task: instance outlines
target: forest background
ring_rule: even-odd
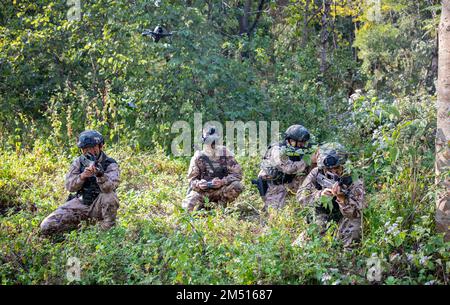
[[[131,0],[12,1],[0,2],[0,275],[2,284],[111,284],[370,284],[448,284],[450,246],[435,229],[435,150],[438,61],[438,27],[442,4],[435,0],[275,0],[143,1]],[[176,135],[170,130],[174,121],[183,120],[193,124],[194,113],[200,113],[205,121],[279,121],[281,132],[293,123],[307,126],[318,142],[339,141],[351,151],[351,169],[365,181],[368,207],[364,214],[363,239],[360,246],[352,252],[342,252],[342,246],[334,239],[335,225],[321,238],[316,227],[305,224],[305,212],[292,197],[287,207],[268,222],[260,212],[263,203],[249,181],[257,175],[260,157],[237,156],[244,169],[245,191],[233,205],[198,215],[185,214],[180,207],[187,188],[186,175],[190,157],[176,157],[171,154],[171,143]],[[39,236],[39,222],[65,200],[64,176],[71,162],[80,153],[75,145],[77,134],[86,129],[96,129],[106,137],[106,152],[117,160],[121,167],[121,185],[118,190],[121,206],[116,227],[105,233],[90,225],[65,235],[61,241]],[[174,34],[157,42],[140,34],[158,24]],[[78,259],[81,270],[80,281],[66,278],[67,263],[72,257]],[[303,230],[313,237],[300,247],[292,244]]]

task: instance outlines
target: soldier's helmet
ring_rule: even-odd
[[[99,144],[103,145],[104,143],[104,139],[102,135],[98,132],[94,130],[87,130],[80,133],[77,143],[77,146],[80,148],[93,147]]]
[[[214,126],[209,126],[211,127],[208,127],[203,130],[202,139],[202,143],[205,144],[213,144],[213,142],[219,140],[219,136],[217,130],[218,129]]]
[[[310,134],[309,132],[304,126],[296,124],[291,126],[286,130],[284,135],[285,139],[286,140],[291,139],[296,141],[307,142],[310,138]]]
[[[340,144],[335,142],[333,143],[327,143],[323,145],[319,148],[319,154],[317,162],[319,169],[328,168],[333,168],[345,164],[348,158],[348,154],[344,147]]]

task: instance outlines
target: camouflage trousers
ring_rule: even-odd
[[[243,184],[239,181],[235,181],[227,185],[222,187],[218,189],[213,189],[199,192],[192,190],[188,193],[186,197],[182,203],[182,207],[187,210],[190,211],[204,207],[205,200],[207,197],[209,202],[215,202],[221,204],[225,204],[234,201],[240,194],[243,190]]]
[[[83,220],[90,220],[99,221],[101,229],[107,230],[108,229],[115,225],[116,216],[119,205],[119,201],[116,193],[113,192],[109,193],[101,193],[90,206],[83,204],[79,198],[75,198],[68,201],[53,212],[42,221],[40,227],[43,234],[47,235],[76,229]]]
[[[361,236],[361,218],[353,218],[351,219],[346,217],[342,217],[338,222],[338,237],[343,243],[345,248],[351,247],[352,243],[359,241]],[[320,213],[315,213],[315,218],[314,222],[322,229],[323,234],[327,228],[327,224],[330,220],[328,214]]]
[[[295,195],[299,187],[304,179],[304,177],[296,177],[292,182],[284,184],[276,185],[269,182],[267,192],[263,198],[264,204],[264,209],[267,209],[269,207],[276,209],[282,209],[286,204],[286,197],[290,194]]]

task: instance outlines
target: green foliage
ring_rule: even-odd
[[[189,160],[169,158],[161,152],[155,153],[135,152],[131,148],[115,146],[106,152],[117,159],[121,168],[121,185],[118,190],[121,206],[119,210],[117,226],[105,233],[94,226],[82,225],[80,229],[68,233],[61,239],[51,239],[40,236],[39,225],[43,218],[65,200],[66,194],[63,190],[63,176],[73,157],[62,154],[40,143],[33,150],[19,155],[4,150],[1,155],[1,176],[2,194],[11,194],[1,199],[13,198],[21,210],[6,210],[0,218],[0,250],[2,263],[0,269],[2,284],[67,284],[67,260],[71,257],[79,257],[81,265],[81,282],[73,283],[92,284],[290,284],[308,283],[313,284],[368,284],[366,260],[374,254],[383,261],[383,282],[387,284],[444,283],[449,261],[449,244],[443,243],[442,238],[433,232],[433,199],[427,197],[420,191],[421,202],[416,202],[414,216],[410,217],[403,198],[399,198],[404,191],[403,185],[391,185],[368,195],[369,208],[365,211],[364,236],[361,246],[352,252],[342,252],[342,245],[334,239],[336,225],[332,225],[326,235],[321,237],[316,226],[306,224],[307,210],[300,209],[293,198],[289,198],[287,207],[269,218],[260,212],[262,204],[257,192],[251,185],[250,179],[257,174],[257,160],[246,157],[238,158],[244,169],[245,191],[234,204],[225,209],[218,208],[210,211],[187,214],[179,207],[186,190],[185,175]],[[302,231],[309,237],[299,246],[292,245]],[[403,183],[405,178],[400,178],[396,183]]]
[[[426,88],[430,93],[435,90],[433,80],[437,74],[437,61],[437,49],[436,30],[439,17],[436,13],[436,8],[434,4],[438,4],[438,1],[417,1],[413,3],[405,0],[399,1],[383,1],[380,20],[367,20],[368,9],[363,17],[365,23],[359,30],[353,45],[359,49],[358,56],[362,61],[361,69],[368,76],[367,89],[375,88],[385,95],[403,96],[413,92],[418,88]]]
[[[448,284],[450,246],[434,230],[434,160],[436,51],[435,34],[439,10],[437,1],[382,1],[381,20],[371,20],[367,8],[347,2],[334,4],[327,28],[327,70],[320,73],[321,31],[322,12],[317,2],[292,1],[280,8],[271,0],[257,21],[257,1],[250,6],[249,25],[256,21],[253,31],[243,28],[243,1],[227,1],[227,6],[211,1],[162,1],[157,8],[154,1],[82,1],[82,21],[67,21],[67,4],[48,0],[30,1],[2,1],[0,13],[0,275],[2,284],[74,284],[66,279],[67,261],[72,256],[81,259],[81,284],[368,284],[368,259],[377,258],[382,264],[382,284]],[[282,130],[296,122],[309,127],[317,143],[340,140],[352,154],[345,168],[355,179],[361,177],[365,184],[368,207],[364,212],[363,238],[360,246],[348,253],[335,238],[337,226],[334,222],[322,237],[317,226],[305,223],[310,209],[302,208],[291,196],[285,209],[269,215],[261,213],[262,203],[250,180],[258,174],[259,158],[237,157],[243,168],[245,190],[235,203],[227,207],[187,214],[179,207],[187,189],[186,176],[189,159],[170,157],[171,123],[181,119],[192,123],[195,112],[203,114],[203,120],[280,121]],[[64,176],[71,161],[79,152],[73,144],[78,133],[86,128],[96,128],[106,136],[107,152],[119,162],[121,170],[120,203],[117,226],[105,233],[87,223],[60,238],[50,239],[39,236],[39,223],[65,200]],[[153,28],[159,23],[175,34],[156,44],[139,33],[145,28]],[[349,100],[350,94],[364,87],[365,91]]]
[[[0,72],[1,137],[3,146],[20,147],[32,145],[35,136],[52,137],[52,141],[68,148],[78,133],[87,128],[96,128],[115,143],[123,141],[136,147],[148,148],[158,144],[168,151],[173,136],[170,132],[170,123],[182,118],[190,121],[196,111],[202,113],[205,120],[283,120],[282,129],[293,123],[304,123],[320,137],[326,132],[314,126],[331,120],[330,110],[339,110],[339,102],[349,89],[356,65],[348,39],[336,39],[340,47],[330,50],[330,67],[325,78],[320,74],[317,59],[317,40],[312,33],[306,47],[294,51],[291,47],[298,37],[299,28],[294,29],[294,36],[287,32],[276,36],[273,31],[298,19],[294,2],[286,9],[289,14],[282,21],[269,14],[261,14],[251,35],[241,35],[238,22],[243,9],[237,1],[226,7],[194,0],[191,5],[163,0],[158,8],[153,1],[135,2],[123,1],[83,1],[81,21],[67,19],[68,8],[64,3],[42,0],[33,1],[7,2],[1,15]],[[173,37],[155,43],[140,34],[144,28],[152,28],[158,23],[175,32]],[[346,31],[352,28],[339,23],[335,30]],[[318,24],[315,17],[311,25]],[[334,37],[348,37],[338,34]]]
[[[259,118],[265,117],[262,92],[259,87],[259,79],[249,61],[233,54],[239,54],[246,39],[237,36],[230,40],[218,32],[210,31],[210,24],[201,10],[205,3],[189,8],[164,1],[157,9],[154,3],[137,3],[131,4],[127,1],[83,1],[81,21],[67,21],[67,8],[64,3],[56,4],[52,1],[29,2],[21,0],[20,4],[9,3],[2,20],[2,41],[0,45],[1,85],[2,130],[15,134],[26,135],[25,127],[43,123],[46,128],[40,128],[39,133],[49,135],[55,118],[60,118],[58,129],[70,139],[84,128],[95,128],[108,135],[111,140],[125,139],[139,146],[151,146],[155,140],[167,148],[170,131],[167,122],[173,122],[181,116],[189,117],[195,112],[204,113],[206,119],[217,118],[224,120]],[[157,44],[140,35],[143,28],[155,26],[157,22],[176,30],[175,38]],[[17,121],[12,113],[21,113],[27,121]],[[15,121],[15,126],[3,125],[7,121]],[[251,46],[258,48],[254,41]]]

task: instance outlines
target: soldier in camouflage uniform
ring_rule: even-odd
[[[215,202],[224,205],[235,200],[243,190],[242,177],[242,170],[240,166],[236,161],[233,154],[224,146],[215,145],[219,138],[215,127],[209,127],[203,133],[203,138],[204,150],[200,151],[196,151],[191,160],[188,173],[189,185],[188,193],[181,206],[188,211],[192,211],[195,209],[199,209],[204,207],[205,200],[207,197],[209,202]]]
[[[96,131],[89,130],[81,133],[78,140],[77,145],[82,151],[83,155],[74,160],[66,177],[65,186],[68,191],[77,193],[70,195],[67,202],[58,208],[42,221],[40,226],[42,234],[49,235],[55,233],[76,229],[82,220],[98,220],[101,228],[106,230],[114,226],[116,217],[117,210],[119,206],[119,201],[115,191],[119,184],[119,169],[118,165],[114,159],[108,157],[102,150],[104,144],[104,140],[101,134]]]
[[[267,191],[263,192],[260,190],[264,203],[264,211],[269,207],[277,209],[284,208],[287,194],[291,194],[295,195],[298,188],[308,173],[315,165],[315,157],[311,158],[312,163],[309,167],[302,158],[306,148],[310,139],[310,134],[308,130],[301,125],[292,125],[286,130],[284,141],[269,146],[261,164],[261,170],[257,177],[267,185]]]
[[[324,144],[319,150],[318,166],[311,171],[302,184],[297,193],[297,199],[302,205],[314,207],[314,222],[322,228],[322,234],[326,231],[327,223],[332,220],[338,222],[338,237],[344,242],[344,247],[349,248],[353,242],[360,240],[362,220],[362,211],[365,206],[364,196],[365,192],[362,180],[352,181],[352,177],[344,174],[344,166],[348,156],[343,146],[337,143]],[[321,197],[325,197],[331,199],[331,204],[326,208],[322,203]]]

